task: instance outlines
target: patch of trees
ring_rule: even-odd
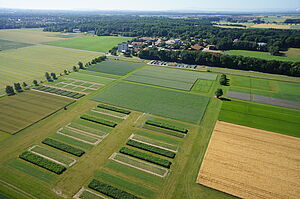
[[[225,74],[222,74],[219,81],[220,83],[220,85],[227,86],[228,86],[229,82],[229,80]]]
[[[216,53],[210,53],[199,51],[170,51],[160,50],[159,52],[157,48],[148,48],[150,49],[143,50],[139,53],[139,57],[143,59],[149,59],[183,63],[187,64],[200,65],[204,65],[236,69],[245,70],[249,70],[277,74],[293,76],[300,77],[300,62],[288,62],[273,60],[265,60],[256,58],[240,56],[228,55]]]
[[[284,23],[293,24],[300,24],[300,19],[286,19],[284,22]]]

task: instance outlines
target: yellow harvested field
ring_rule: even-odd
[[[300,195],[300,138],[293,137],[239,125],[218,121],[216,125],[197,178],[197,183],[237,196],[241,198],[252,199],[298,199]]]
[[[286,25],[272,24],[254,24],[256,25],[252,25],[251,28],[265,28],[280,29],[289,29],[290,27],[290,25]]]

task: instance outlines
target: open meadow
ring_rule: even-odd
[[[197,183],[243,198],[251,199],[264,198],[274,198],[283,199],[287,198],[294,199],[298,198],[300,190],[299,187],[299,179],[300,175],[298,162],[300,146],[300,139],[293,137],[274,133],[224,122],[217,122],[202,165],[197,179]]]

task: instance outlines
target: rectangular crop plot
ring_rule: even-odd
[[[151,164],[141,160],[136,159],[126,155],[118,153],[114,153],[109,159],[113,160],[121,164],[137,169],[160,177],[165,177],[168,173],[168,169]]]
[[[204,113],[205,113],[206,107],[209,101],[208,97],[187,93],[152,87],[134,84],[134,83],[121,82],[106,89],[102,92],[94,97],[93,96],[93,100],[110,104],[117,106],[152,114],[175,119],[179,120],[198,124],[201,120]]]
[[[73,100],[45,93],[34,91],[25,91],[27,92],[20,93],[14,96],[4,97],[0,99],[0,130],[12,134],[14,134],[27,127],[44,118],[58,110],[73,102]]]
[[[94,65],[93,65],[86,69],[87,70],[106,73],[117,75],[121,75],[121,76],[125,75],[130,72],[144,65],[141,64],[129,62],[119,61],[105,61]]]
[[[200,72],[188,71],[176,69],[167,68],[159,67],[145,67],[140,70],[134,73],[125,79],[125,80],[142,83],[153,85],[161,86],[171,88],[183,90],[190,90],[197,79],[211,80],[215,80],[217,76],[218,75]]]
[[[11,49],[20,48],[28,46],[31,46],[32,44],[17,42],[13,41],[5,40],[0,39],[0,51]]]
[[[209,144],[197,179],[197,183],[243,198],[251,199],[264,198],[289,198],[294,199],[299,198],[300,188],[300,174],[299,161],[300,139],[293,137],[247,127],[224,122],[217,122]]]
[[[98,137],[99,138],[89,135],[91,134],[86,134],[82,132],[73,130],[74,129],[62,128],[57,133],[71,138],[88,144],[96,145],[102,140]]]

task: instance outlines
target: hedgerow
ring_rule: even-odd
[[[147,120],[146,123],[147,124],[163,128],[176,131],[183,133],[185,133],[185,135],[188,131],[188,129],[183,128],[172,125],[165,123],[155,121],[149,120]]]
[[[110,185],[107,184],[94,179],[89,183],[88,187],[94,190],[104,194],[113,198],[120,199],[141,199],[141,198],[127,192],[119,189]]]
[[[61,165],[51,161],[47,159],[37,155],[28,151],[24,151],[19,157],[22,159],[32,163],[48,170],[57,174],[59,174],[63,173],[66,169],[67,168]]]
[[[168,160],[145,153],[135,150],[126,147],[122,147],[119,152],[127,155],[141,159],[158,165],[168,168],[170,168],[170,167],[172,163]]]
[[[102,119],[87,115],[84,115],[80,116],[80,118],[86,120],[97,123],[105,125],[111,127],[115,127],[117,124],[113,122]]]
[[[46,138],[46,139],[42,141],[42,143],[50,146],[55,148],[66,152],[74,155],[79,157],[83,155],[85,152],[82,150],[66,144],[49,138]]]
[[[122,113],[126,114],[130,114],[131,112],[127,110],[122,109],[111,106],[106,105],[102,104],[98,105],[99,108],[107,109],[113,111]]]
[[[157,147],[146,144],[133,140],[128,140],[126,144],[130,146],[131,146],[141,149],[151,152],[161,155],[171,158],[174,158],[176,154],[176,153]]]

